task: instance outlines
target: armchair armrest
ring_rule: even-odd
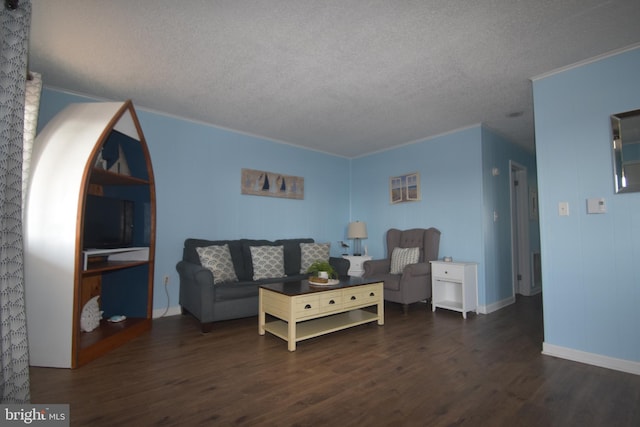
[[[390,259],[380,259],[378,260],[370,260],[363,263],[364,270],[363,277],[370,277],[389,273],[390,269]]]
[[[431,272],[431,267],[430,263],[417,263],[411,264],[406,265],[403,271],[403,278],[423,276],[429,275]]]

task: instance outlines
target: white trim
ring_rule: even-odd
[[[539,286],[531,288],[527,293],[520,294],[527,297],[528,297],[536,295],[542,292],[542,287],[540,286]]]
[[[530,290],[532,287],[530,265],[529,230],[529,197],[528,172],[526,167],[512,160],[509,160],[509,172],[511,236],[511,256],[512,260],[511,269],[512,290],[514,298],[516,293],[526,295],[531,295]],[[513,184],[516,179],[519,183],[517,187]],[[520,280],[516,277],[520,274]],[[514,203],[517,204],[514,210]]]
[[[389,151],[402,147],[429,141],[436,138],[440,138],[448,135],[471,129],[476,128],[482,129],[483,123],[477,123],[471,125],[465,126],[455,129],[430,136],[423,137],[396,145],[357,155],[349,158],[350,159],[356,159]]]
[[[478,313],[483,314],[489,314],[514,303],[515,303],[515,296],[511,296],[505,299],[488,305],[478,305]]]
[[[596,366],[638,375],[640,375],[640,362],[615,358],[598,354],[585,352],[565,347],[558,346],[543,342],[543,347],[542,354]]]
[[[154,309],[152,314],[152,318],[156,319],[157,318],[172,316],[181,314],[181,310],[180,306],[175,306],[173,307],[157,309]]]
[[[135,104],[136,111],[141,111],[187,122],[208,127],[212,127],[224,131],[236,133],[251,138],[256,138],[266,140],[274,143],[286,145],[296,148],[307,150],[342,158],[348,159],[353,158],[344,155],[340,155],[326,151],[320,150],[309,146],[305,146],[265,136],[232,128],[201,120],[194,119],[174,114]],[[89,101],[115,102],[113,100],[84,93],[70,90],[55,86],[45,84],[44,88],[68,94],[74,96],[86,98]]]
[[[530,283],[531,285],[529,289],[524,289],[521,295],[528,296],[532,296],[541,293],[542,289],[541,278],[539,283],[536,283],[535,277],[535,273],[534,256],[537,254],[541,254],[537,251],[532,251],[530,255]]]
[[[529,80],[536,82],[535,81],[543,79],[553,75],[557,74],[592,63],[629,51],[634,50],[640,47],[640,43],[635,43],[631,45],[621,48],[581,61],[562,67],[558,68],[542,74],[533,77]]]

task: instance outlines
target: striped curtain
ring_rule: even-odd
[[[0,176],[0,361],[2,370],[0,376],[0,388],[2,403],[28,403],[30,399],[28,345],[27,338],[24,287],[22,215],[22,177],[25,92],[27,69],[28,38],[31,18],[31,0],[20,0],[16,9],[10,10],[5,1],[0,8]]]

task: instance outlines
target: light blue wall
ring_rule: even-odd
[[[510,173],[511,160],[527,170],[527,182],[519,183],[527,188],[527,199],[529,188],[537,188],[535,155],[521,147],[511,143],[503,137],[488,129],[483,128],[482,135],[482,156],[483,168],[482,172],[483,190],[483,207],[484,257],[487,284],[485,297],[488,304],[508,301],[512,296],[513,291],[512,268],[513,261],[511,244],[511,196]],[[539,252],[539,234],[538,221],[529,219],[529,253]],[[499,175],[493,175],[492,171],[496,167]],[[497,214],[498,219],[494,220],[494,210]],[[527,211],[526,216],[530,218]]]
[[[480,306],[487,306],[511,297],[511,237],[510,226],[509,159],[528,167],[531,182],[535,187],[535,156],[511,143],[481,125],[473,127],[386,151],[354,159],[352,163],[352,219],[366,221],[369,237],[364,242],[372,256],[378,258],[386,255],[385,233],[390,228],[436,227],[441,231],[440,256],[452,256],[454,260],[478,262],[478,302]],[[393,204],[389,203],[389,177],[413,172],[420,172],[422,201]],[[530,228],[535,235],[530,239],[532,250],[538,250],[538,234],[537,221]],[[492,167],[498,167],[502,172],[497,178],[490,175]],[[500,221],[493,223],[493,210],[498,210]]]
[[[320,242],[331,242],[331,254],[338,257],[341,252],[337,242],[343,239],[349,211],[349,159],[342,158],[225,130],[211,126],[136,109],[149,147],[156,182],[157,224],[154,299],[154,310],[168,306],[163,283],[164,276],[169,276],[170,284],[168,288],[171,307],[177,307],[179,283],[175,265],[181,259],[184,239],[190,237],[217,239],[252,238],[273,239],[295,237],[311,237]],[[305,177],[305,200],[296,200],[244,195],[240,195],[240,176],[242,167]],[[39,121],[41,127],[69,103],[95,100],[45,88],[41,102]]]
[[[346,239],[346,225],[353,219],[367,222],[369,238],[363,241],[372,257],[383,257],[386,251],[384,237],[388,228],[436,227],[442,232],[439,256],[450,255],[456,260],[478,261],[479,304],[484,307],[510,297],[511,279],[508,171],[508,160],[513,159],[533,169],[534,154],[524,152],[489,130],[479,125],[382,152],[350,160],[139,109],[137,111],[150,150],[156,181],[157,223],[154,309],[162,309],[168,304],[162,281],[166,275],[170,278],[169,294],[171,307],[177,306],[178,279],[174,264],[181,258],[184,238],[191,237],[218,239],[246,237],[272,239],[288,237],[308,237],[332,243],[332,255],[337,256],[342,252],[336,242]],[[303,201],[240,195],[239,180],[242,167],[305,177],[305,197]],[[389,177],[413,172],[420,172],[422,201],[391,205],[389,201]],[[41,101],[40,128],[69,103],[96,100],[46,88]],[[498,177],[491,177],[491,169],[495,165],[504,172]],[[500,222],[493,223],[493,209],[500,211]]]
[[[536,130],[544,300],[545,343],[625,360],[640,361],[640,336],[638,332],[638,309],[640,302],[640,270],[638,266],[640,251],[640,193],[614,195],[609,115],[640,108],[640,48],[533,81]],[[586,215],[586,198],[605,197],[607,214]],[[558,202],[569,202],[569,216],[558,216]]]
[[[471,128],[386,151],[354,159],[352,163],[352,219],[366,221],[368,230],[368,239],[363,241],[368,247],[370,255],[378,258],[386,256],[385,232],[390,228],[436,227],[441,231],[440,256],[452,256],[454,260],[479,262],[479,284],[480,304],[484,304],[484,276],[482,222],[482,185],[481,126]],[[421,201],[389,204],[389,177],[419,172],[421,180]]]

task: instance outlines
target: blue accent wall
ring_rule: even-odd
[[[366,222],[368,230],[368,239],[362,241],[374,258],[386,257],[385,232],[390,228],[407,229],[417,227],[422,228],[437,227],[441,232],[439,256],[452,256],[454,260],[479,262],[482,258],[482,182],[479,178],[482,172],[481,143],[481,126],[471,128],[354,159],[352,163],[352,218]],[[421,201],[390,204],[389,177],[420,172]],[[483,288],[483,265],[479,265],[479,289]]]
[[[332,256],[340,256],[342,251],[337,241],[345,239],[346,224],[349,220],[349,160],[343,158],[251,136],[136,108],[137,113],[149,148],[156,184],[157,216],[154,299],[153,304],[154,310],[168,306],[163,283],[164,276],[170,276],[168,290],[171,307],[177,307],[179,282],[175,266],[182,256],[184,238],[226,239],[245,238],[269,239],[311,237],[320,242],[330,242]],[[304,200],[300,200],[244,195],[240,194],[241,168],[248,168],[304,177],[305,192]],[[39,119],[40,129],[70,102],[94,102],[99,100],[45,88],[42,95]]]
[[[454,260],[478,262],[478,302],[480,306],[490,306],[510,299],[512,294],[510,199],[509,178],[509,160],[514,160],[527,167],[530,182],[535,186],[535,155],[515,145],[483,126],[479,125],[428,139],[390,150],[352,159],[352,218],[367,222],[368,238],[364,242],[373,258],[386,257],[385,233],[390,228],[437,227],[441,232],[439,257],[452,256]],[[389,177],[419,172],[421,180],[421,201],[391,204],[389,198]],[[531,224],[530,250],[539,250],[537,221]],[[501,172],[499,176],[492,176],[492,167],[498,167]],[[499,219],[494,222],[493,211],[498,211]]]
[[[136,108],[149,147],[156,182],[157,220],[154,309],[162,309],[168,304],[162,281],[164,276],[171,278],[168,289],[171,308],[177,306],[179,285],[175,265],[181,258],[184,239],[190,237],[217,239],[311,237],[320,242],[331,242],[331,254],[338,257],[342,251],[337,242],[345,239],[348,221],[359,220],[367,223],[368,237],[363,243],[375,258],[386,256],[385,233],[390,228],[436,227],[441,231],[440,256],[452,256],[454,260],[478,262],[479,306],[490,306],[511,298],[509,160],[515,160],[528,167],[530,182],[535,182],[535,155],[515,146],[491,130],[479,125],[358,158],[348,159]],[[305,200],[295,200],[240,195],[240,175],[242,167],[305,177]],[[389,177],[420,172],[421,200],[391,205],[389,198]],[[98,100],[44,87],[41,101],[40,128],[69,103]],[[538,250],[538,230],[536,222],[530,239],[533,250]],[[496,178],[491,175],[493,166],[502,171]],[[499,221],[493,221],[493,210],[499,211]]]
[[[640,108],[640,49],[635,49],[535,80],[533,84],[540,210],[545,338],[547,344],[630,361],[640,361],[640,342],[637,316],[640,299],[640,271],[637,264],[640,251],[640,193],[614,194],[611,141],[610,115]],[[586,200],[593,197],[604,197],[607,209],[607,214],[586,214]],[[558,216],[558,202],[569,202],[569,216]]]
[[[510,171],[512,162],[522,169],[526,170],[527,180],[518,184],[525,187],[526,199],[525,203],[529,209],[529,190],[537,188],[536,165],[535,155],[523,148],[510,142],[506,138],[486,128],[482,128],[482,137],[483,225],[483,261],[485,266],[487,282],[485,297],[487,304],[506,303],[513,296],[513,275],[512,271],[514,262],[512,254],[511,195],[511,178]],[[528,211],[521,213],[527,218],[529,246],[526,258],[530,259],[532,252],[539,252],[539,230],[537,218],[532,220]],[[499,171],[497,175],[492,174],[494,167]],[[532,283],[531,278],[523,283]],[[495,212],[498,218],[493,218]]]

